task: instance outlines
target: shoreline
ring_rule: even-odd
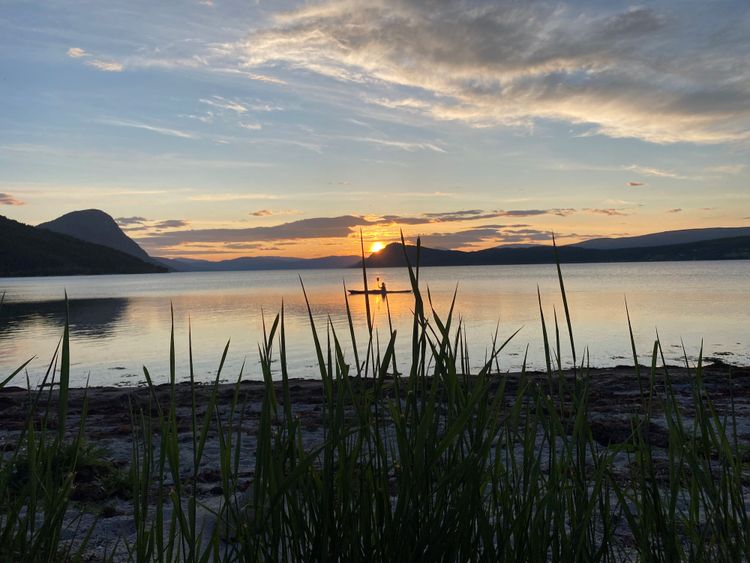
[[[123,392],[149,389],[145,377],[135,382],[123,381],[107,385],[69,386],[70,392]],[[750,364],[735,364],[727,362],[724,358],[712,357],[703,357],[702,369],[725,371],[731,370],[750,371]],[[624,372],[635,372],[634,365],[618,364],[613,366],[584,368],[586,372],[595,377],[618,375]],[[6,386],[0,389],[0,396],[7,392],[23,392],[58,389],[59,381],[30,388],[12,384],[12,380]],[[290,385],[298,384],[320,386],[322,380],[318,377],[297,377],[289,376]],[[670,370],[680,372],[687,370],[685,364],[667,363],[656,366],[657,371]],[[265,387],[264,381],[259,377],[255,379],[241,379],[241,385]],[[529,369],[524,372],[530,378],[546,378],[546,371],[537,369]],[[205,389],[214,385],[214,381],[206,379],[194,381],[195,389]],[[512,379],[521,377],[523,372],[516,370],[493,375],[496,377],[505,377]],[[219,380],[219,388],[233,388],[238,382],[223,378]],[[174,383],[178,390],[190,387],[191,381],[184,379],[180,379]],[[647,377],[652,367],[646,364],[638,364],[643,377]],[[168,389],[172,384],[168,382],[154,383],[154,389]],[[571,366],[562,370],[566,376],[571,376],[575,369]],[[278,393],[282,379],[273,379]],[[388,374],[385,381],[394,381],[394,375]],[[404,381],[409,374],[399,373],[399,377]],[[357,375],[349,375],[350,379],[357,380]],[[690,364],[689,370],[695,370],[695,366]],[[374,379],[368,376],[365,381]],[[691,364],[696,362],[691,357]],[[20,373],[16,377],[21,378]]]
[[[160,431],[156,422],[157,408],[152,399],[167,405],[172,395],[171,383],[146,387],[95,387],[70,389],[67,413],[67,438],[71,439],[80,425],[85,396],[88,408],[83,433],[87,444],[98,448],[100,461],[118,472],[126,472],[132,461],[134,436],[139,433],[139,417],[151,418],[155,446],[158,450]],[[217,525],[216,515],[225,498],[221,480],[219,439],[214,423],[208,433],[205,448],[198,469],[193,469],[192,417],[195,412],[200,425],[213,389],[213,384],[180,382],[174,386],[180,481],[199,498],[199,522],[209,531]],[[643,403],[634,367],[590,369],[591,392],[587,409],[592,439],[602,448],[628,441],[632,428],[632,418],[642,412]],[[80,525],[94,528],[87,551],[93,559],[102,556],[116,541],[132,543],[136,533],[132,500],[128,498],[127,488],[115,492],[105,490],[97,480],[75,482],[69,519],[81,518]],[[217,390],[216,416],[226,421],[234,420],[233,426],[242,436],[239,452],[238,488],[233,494],[242,495],[251,487],[255,473],[256,440],[261,424],[261,410],[265,389],[264,381],[244,381],[239,384],[219,383]],[[737,438],[743,446],[750,445],[750,368],[716,364],[703,367],[703,388],[720,416],[732,413],[737,420]],[[300,440],[307,452],[325,442],[325,401],[323,381],[318,379],[289,379],[290,408],[300,424]],[[7,458],[16,454],[14,442],[28,427],[31,392],[21,387],[0,388],[0,452]],[[655,415],[650,421],[648,439],[655,456],[666,461],[670,439],[662,408],[667,379],[663,367],[658,367],[653,384]],[[686,424],[696,415],[692,408],[694,371],[684,368],[668,368],[668,377],[675,400],[684,412]],[[521,378],[520,372],[490,376],[488,399],[504,388],[504,404],[509,407],[513,405]],[[44,412],[49,408],[48,432],[55,434],[58,390],[40,390],[34,426],[43,424]],[[527,372],[526,379],[543,390],[551,383],[557,384],[557,375],[551,381],[544,372]],[[627,473],[628,459],[623,457],[613,464],[614,473],[622,478]],[[280,414],[284,408],[281,381],[274,381]],[[385,379],[385,400],[392,399],[393,378]],[[372,386],[376,380],[352,378],[356,385]],[[576,378],[569,369],[562,378],[572,385]],[[240,399],[235,410],[230,409],[237,388]],[[642,383],[648,382],[648,370],[642,370]],[[121,552],[114,561],[126,560]],[[174,486],[169,476],[164,485]],[[165,515],[173,509],[165,504]],[[550,389],[553,398],[558,389]]]
[[[128,438],[124,427],[130,427],[130,410],[148,409],[151,399],[151,389],[146,384],[126,387],[112,386],[96,386],[69,389],[67,428],[77,428],[85,398],[87,402],[86,435],[92,440]],[[640,393],[635,369],[631,366],[618,366],[613,368],[592,368],[588,371],[591,390],[590,414],[595,418],[613,411],[625,412]],[[30,400],[35,394],[39,396],[38,412],[43,412],[46,408],[57,409],[58,388],[32,389],[15,386],[0,388],[0,449],[7,451],[8,440],[22,429],[27,417]],[[748,435],[750,439],[750,366],[735,366],[717,362],[703,366],[703,382],[709,395],[721,410],[730,393],[737,407],[746,408]],[[257,418],[266,388],[263,380],[244,380],[239,383],[219,383],[217,389],[217,406],[220,411],[228,411],[236,391],[250,419]],[[301,419],[313,423],[320,413],[324,398],[323,380],[310,378],[298,379],[289,378],[290,401]],[[178,381],[173,387],[179,419],[181,410],[192,409],[194,397],[199,411],[204,411],[215,385],[211,382]],[[696,370],[667,365],[669,379],[680,397],[687,392]],[[506,402],[512,397],[522,376],[520,372],[492,374],[489,391],[492,395],[502,382],[505,386]],[[153,395],[159,403],[167,404],[172,394],[170,382],[153,385]],[[530,371],[525,373],[527,380],[541,386],[549,384],[546,372]],[[664,365],[656,369],[655,389],[661,393],[665,375]],[[375,379],[350,376],[349,380],[358,385],[372,386]],[[273,381],[280,409],[282,402],[282,380]],[[648,384],[650,367],[641,366],[641,383]],[[570,383],[575,379],[573,369],[563,371],[563,378]],[[395,379],[389,376],[385,380],[386,396]],[[556,373],[552,375],[554,381],[560,376]],[[150,404],[154,414],[157,406]],[[405,384],[407,376],[399,379]]]

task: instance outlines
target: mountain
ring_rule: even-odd
[[[328,257],[307,259],[283,257],[245,257],[215,262],[211,261],[180,258],[175,259],[159,258],[160,262],[177,271],[240,271],[263,270],[296,270],[342,268],[347,268],[362,260],[356,256],[332,256]]]
[[[579,245],[570,245],[558,247],[558,255],[561,263],[588,263],[621,262],[713,260],[750,259],[750,236],[705,240],[691,243],[632,248],[600,249],[583,248]],[[555,255],[552,246],[536,246],[527,248],[507,248],[501,247],[469,252],[420,248],[420,266],[514,265],[555,263]],[[402,267],[406,264],[402,243],[394,243],[366,259],[367,266],[372,268],[393,267]],[[406,250],[412,264],[416,264],[416,247],[407,245]]]
[[[638,236],[614,238],[600,238],[588,240],[574,245],[581,248],[598,249],[633,248],[638,248],[690,243],[711,240],[744,236],[750,236],[750,227],[721,227],[717,228],[709,228],[678,230],[661,232]]]
[[[144,273],[165,272],[165,268],[108,247],[83,241],[73,237],[28,225],[0,216],[0,277],[29,276],[74,275]]]
[[[101,210],[93,209],[69,212],[51,221],[40,224],[38,228],[74,237],[84,241],[109,247],[148,262],[153,260],[140,246],[123,232],[111,216]]]

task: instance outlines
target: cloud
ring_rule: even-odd
[[[744,31],[748,19],[741,2],[717,10],[698,2],[670,11],[640,6],[621,10],[608,3],[515,2],[510,0],[465,2],[406,0],[329,0],[284,12],[240,41],[221,45],[220,52],[244,69],[278,67],[312,73],[362,87],[362,96],[396,111],[420,112],[435,119],[459,121],[478,127],[505,125],[530,128],[538,120],[550,119],[589,127],[588,134],[638,138],[655,143],[719,143],[750,140],[750,68],[745,61],[750,39]],[[388,96],[377,95],[377,91],[391,92]]]
[[[171,136],[188,139],[195,139],[199,137],[193,133],[175,129],[162,127],[141,122],[115,119],[105,119],[100,121],[100,123],[108,125],[141,129],[157,133],[162,135]]]
[[[298,215],[304,214],[301,210],[294,209],[283,209],[279,210],[265,209],[261,209],[256,211],[248,213],[250,216],[257,217],[279,216]]]
[[[248,109],[246,106],[235,100],[228,100],[220,96],[213,96],[210,98],[201,98],[199,101],[210,106],[225,110],[229,110],[239,114],[247,113]]]
[[[9,194],[0,192],[0,205],[17,206],[24,205],[24,202],[14,197]]]
[[[577,211],[571,208],[552,208],[550,209],[530,209],[486,211],[482,210],[464,210],[447,212],[429,213],[414,216],[386,215],[381,216],[378,222],[389,224],[396,224],[415,225],[433,223],[441,223],[471,221],[505,217],[528,217],[548,215],[569,216]]]
[[[499,244],[500,240],[500,232],[497,228],[491,227],[480,227],[473,229],[468,229],[453,233],[438,233],[424,234],[420,236],[422,244],[428,247],[446,249],[453,249],[471,246],[477,244]]]
[[[196,243],[250,243],[274,241],[330,238],[340,238],[349,236],[355,227],[370,225],[369,221],[361,217],[348,215],[346,216],[304,219],[273,226],[256,227],[240,229],[221,228],[217,229],[204,229],[178,230],[139,238],[138,241],[151,248],[159,248]]]
[[[88,56],[88,54],[84,49],[77,47],[72,47],[68,49],[66,53],[68,57],[75,58],[79,58]]]
[[[453,218],[474,217],[485,213],[483,210],[474,209],[470,210],[463,210],[448,212],[424,213],[425,217],[442,219]]]
[[[282,111],[285,109],[281,106],[273,103],[258,102],[249,105],[250,109],[255,112],[271,112]]]
[[[471,249],[476,246],[498,246],[512,244],[532,245],[551,242],[552,231],[535,229],[527,226],[484,225],[479,227],[450,233],[434,233],[421,235],[422,243],[428,247],[448,249],[455,249],[462,248]]]
[[[124,69],[124,65],[119,62],[106,60],[96,58],[84,61],[86,65],[90,66],[102,71],[109,72],[120,72]],[[66,51],[66,55],[71,58],[87,58],[92,56],[92,54],[79,47],[71,47]]]
[[[241,127],[248,130],[260,130],[262,129],[262,125],[260,123],[256,123],[240,122],[239,125]]]
[[[282,199],[281,196],[274,194],[252,193],[221,193],[219,194],[203,194],[189,197],[188,199],[192,201],[215,202],[237,201],[246,200],[273,200]]]
[[[742,173],[746,169],[746,165],[742,164],[730,164],[726,165],[720,165],[712,166],[705,168],[705,171],[711,174],[728,175],[737,175]]]
[[[647,185],[646,183],[642,182],[633,181],[629,181],[628,184],[628,186],[633,187],[643,187]]]
[[[160,230],[174,229],[183,228],[189,226],[189,222],[185,220],[179,219],[173,219],[171,220],[166,220],[160,221],[151,226],[155,229]]]
[[[446,151],[441,147],[434,143],[428,142],[411,142],[394,140],[368,137],[344,137],[346,139],[358,142],[368,143],[402,150],[410,152],[419,151],[430,151],[440,153],[445,153]]]
[[[574,214],[576,210],[572,208],[554,208],[552,209],[527,209],[517,210],[499,211],[497,216],[514,217],[526,217],[544,215],[554,215],[564,217]]]
[[[591,214],[594,214],[610,216],[627,216],[628,214],[619,209],[611,208],[585,208],[584,211]]]
[[[139,226],[143,224],[149,220],[145,218],[138,216],[134,216],[132,217],[122,217],[116,218],[117,224],[121,227],[126,227]]]
[[[93,59],[85,62],[86,65],[91,66],[99,70],[107,72],[119,72],[123,71],[124,67],[122,63],[117,62],[113,61],[107,61],[99,59]]]
[[[184,228],[189,226],[189,222],[181,219],[157,220],[150,220],[144,217],[136,216],[131,217],[122,217],[116,218],[117,225],[127,231],[148,231],[159,232],[172,229]]]
[[[697,179],[682,175],[675,172],[652,167],[644,166],[634,164],[624,167],[625,170],[629,170],[648,176],[685,180]]]

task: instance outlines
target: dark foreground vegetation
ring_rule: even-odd
[[[26,413],[6,435],[0,466],[0,561],[114,560],[159,561],[740,561],[750,558],[750,528],[746,506],[749,450],[748,370],[704,366],[702,358],[679,369],[666,366],[658,339],[653,345],[651,366],[639,366],[633,336],[633,368],[620,371],[619,387],[605,384],[587,364],[587,351],[576,348],[562,278],[563,326],[539,313],[547,361],[547,372],[507,375],[500,366],[504,343],[495,338],[481,369],[471,372],[463,328],[451,309],[439,314],[419,289],[419,270],[408,267],[415,294],[411,357],[394,357],[395,332],[377,335],[368,313],[369,339],[357,343],[352,321],[345,336],[310,319],[320,378],[315,384],[296,381],[287,373],[284,310],[268,324],[259,351],[263,384],[242,383],[221,386],[223,357],[213,384],[176,384],[174,337],[170,344],[171,383],[157,387],[144,367],[145,389],[137,393],[106,391],[126,415],[119,432],[130,447],[127,462],[118,464],[91,445],[96,430],[85,422],[117,409],[96,399],[99,390],[69,390],[70,351],[67,327],[48,372],[47,384],[27,394],[21,410],[18,389],[0,390],[0,406]],[[124,505],[132,514],[131,527],[102,541],[100,523]],[[1,384],[3,388],[23,373],[24,365]],[[207,481],[217,502],[206,501]]]

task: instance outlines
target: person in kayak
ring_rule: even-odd
[[[380,282],[380,278],[378,276],[376,279],[376,284],[378,284],[378,287],[381,293],[386,293],[387,291],[386,287],[385,282]]]

